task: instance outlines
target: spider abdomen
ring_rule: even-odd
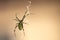
[[[19,30],[22,30],[23,29],[23,25],[24,24],[20,23],[18,25]]]

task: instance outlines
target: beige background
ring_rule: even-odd
[[[19,40],[23,38],[24,37],[24,39],[22,40],[60,40],[60,36],[59,38],[60,34],[60,23],[59,25],[60,19],[60,1],[46,1],[48,0],[44,1],[36,0],[32,0],[32,4],[30,10],[31,13],[34,13],[30,15],[31,16],[25,17],[27,18],[23,21],[28,23],[29,24],[24,24],[25,34],[25,38],[23,35],[23,32],[18,30],[18,28],[16,32],[17,36],[17,40]],[[0,18],[0,23],[4,24],[2,23],[7,24],[5,25],[9,27],[3,27],[0,29],[4,28],[3,32],[2,30],[3,33],[5,29],[5,28],[9,30],[9,32],[12,32],[10,33],[12,36],[14,28],[16,24],[16,21],[12,20],[15,19],[15,15],[17,12],[18,17],[21,19],[24,14],[24,13],[26,9],[27,1],[23,0],[25,1],[15,2],[16,3],[12,2],[12,4],[10,3],[7,8],[7,9],[3,11],[5,12],[1,12],[0,16],[1,20]],[[11,4],[11,5],[10,6],[10,4]],[[14,6],[14,4],[15,4],[15,5]],[[2,13],[3,13],[3,14],[2,15]],[[20,37],[21,37],[21,38],[20,39]]]

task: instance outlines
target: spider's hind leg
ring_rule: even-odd
[[[23,28],[23,33],[25,37],[25,33]]]
[[[15,33],[17,27],[17,25],[14,30]]]
[[[14,30],[14,34],[16,38],[16,33],[15,33],[17,26],[16,26]]]
[[[16,25],[14,30],[14,34],[16,38],[16,32],[15,34],[16,29],[18,26]]]

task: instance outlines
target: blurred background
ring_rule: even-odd
[[[26,19],[23,21],[26,22],[27,24],[24,24],[24,29],[25,29],[25,38],[22,31],[20,31],[18,29],[16,30],[17,40],[60,40],[60,1],[59,0],[31,0],[32,1],[32,3],[30,8],[30,11],[32,13],[31,15],[27,16]],[[2,33],[9,33],[9,35],[11,35],[14,36],[14,34],[13,31],[15,26],[16,26],[16,23],[18,22],[12,19],[15,19],[15,15],[17,13],[17,16],[19,17],[20,20],[23,16],[26,9],[26,6],[28,5],[27,0],[7,0],[7,1],[6,0],[5,1],[4,0],[3,1],[2,0],[0,0],[0,34],[2,34]],[[32,15],[32,14],[34,14]]]

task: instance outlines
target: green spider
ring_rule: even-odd
[[[18,22],[14,30],[14,34],[15,33],[17,26],[19,30],[23,30],[24,35],[25,35],[24,28],[23,29],[23,24],[28,24],[23,22],[27,15],[28,16],[30,14],[25,14],[28,12],[26,11],[22,19],[20,20],[17,16],[16,14],[16,19],[13,20],[19,21]],[[16,37],[16,34],[15,35]]]
[[[25,21],[23,20],[27,17],[26,16],[30,15],[32,13],[27,14],[29,11],[29,9],[31,5],[31,1],[28,1],[29,5],[28,4],[27,9],[22,19],[20,20],[17,16],[16,14],[16,19],[14,20],[18,21],[18,22],[14,30],[14,34],[15,33],[17,26],[19,30],[23,30],[24,35],[25,35],[24,28],[23,24],[27,24],[23,22]],[[15,34],[15,36],[16,36],[16,35]]]

